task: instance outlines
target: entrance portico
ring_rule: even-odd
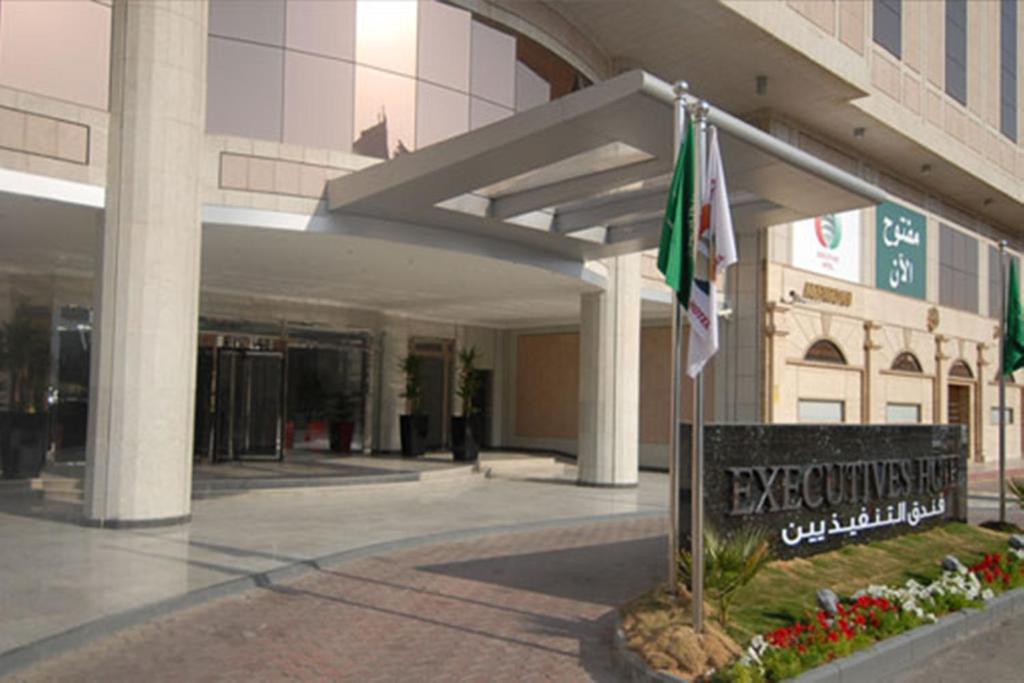
[[[482,348],[487,368],[494,371],[493,403],[506,417],[514,401],[509,394],[511,341],[503,330],[583,322],[579,362],[580,420],[567,448],[580,456],[581,483],[627,486],[636,481],[639,342],[640,315],[667,313],[664,293],[640,284],[638,252],[656,244],[671,154],[671,91],[666,83],[635,71],[478,130],[329,181],[327,203],[306,214],[208,201],[202,208],[202,277],[199,313],[210,318],[259,319],[339,330],[365,330],[373,336],[367,447],[382,450],[397,449],[397,415],[404,409],[396,363],[414,338],[441,338]],[[879,200],[878,189],[713,108],[711,120],[720,126],[737,224],[759,226]],[[10,233],[25,253],[47,252],[53,272],[71,270],[86,277],[93,268],[91,222],[104,205],[102,188],[92,187],[99,196],[70,207],[63,201],[53,211],[77,215],[75,220],[27,229],[12,225]],[[172,456],[162,441],[159,458],[180,464],[180,477],[160,481],[161,490],[178,502],[180,515],[128,510],[97,513],[97,519],[125,523],[171,520],[186,516],[193,441],[188,428]],[[188,336],[188,368],[175,371],[190,389],[184,407],[191,425],[196,329],[175,327],[137,350],[141,362],[158,362],[158,339]],[[490,429],[495,446],[517,446],[501,414]],[[120,286],[122,295],[138,289],[145,270],[129,270]],[[3,201],[25,207],[38,203],[10,193]],[[97,386],[111,379],[102,366],[92,376]],[[144,496],[150,480],[141,477],[132,496]],[[126,451],[116,461],[141,465]]]

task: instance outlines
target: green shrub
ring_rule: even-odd
[[[720,534],[708,528],[704,534],[704,586],[708,596],[715,605],[719,622],[724,629],[729,625],[729,612],[738,591],[751,582],[760,571],[773,559],[770,543],[764,531],[746,529],[727,536]],[[689,584],[692,578],[692,557],[690,552],[681,550],[679,564],[681,578]]]

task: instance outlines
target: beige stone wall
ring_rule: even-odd
[[[203,201],[208,204],[300,213],[313,213],[324,194],[326,183],[332,179],[374,164],[381,160],[338,151],[230,136],[207,134],[203,162]]]
[[[108,112],[95,109],[37,94],[0,86],[0,168],[96,185],[106,185]]]
[[[515,437],[529,439],[553,439],[576,440],[579,415],[579,336],[577,332],[520,334],[516,339],[515,390]]]
[[[640,391],[640,442],[650,444],[668,444],[669,438],[671,379],[671,326],[646,326],[641,330]]]
[[[968,95],[966,107],[945,93],[945,2],[904,2],[902,6],[902,57],[897,59],[872,40],[872,3],[867,0],[817,0],[813,1],[721,0],[732,10],[808,58],[868,95],[852,101],[853,106],[915,143],[935,152],[944,161],[979,178],[1018,201],[1024,201],[1024,192],[1018,178],[1024,171],[1024,147],[1001,134],[999,126],[999,4],[994,2],[968,2]],[[1019,48],[1018,92],[1024,91],[1024,59]],[[1024,106],[1018,106],[1018,120],[1024,122]],[[1019,35],[1024,29],[1024,16],[1019,16]]]
[[[962,359],[974,375],[965,383],[970,392],[971,458],[989,463],[997,458],[998,430],[992,422],[992,408],[998,406],[996,320],[939,306],[933,301],[921,301],[834,279],[773,262],[768,267],[767,301],[774,302],[766,319],[767,329],[773,331],[764,366],[770,411],[768,421],[782,423],[797,421],[799,399],[843,400],[846,423],[885,423],[888,403],[918,404],[922,423],[945,423],[948,419],[948,389],[950,364]],[[816,302],[786,303],[790,291],[801,292],[808,281],[852,293],[851,306],[845,307]],[[1014,459],[1022,457],[1022,431],[1019,414],[1024,387],[1011,383],[1007,389],[1007,406],[1014,410],[1014,424],[1007,428],[1007,455]],[[827,338],[841,349],[848,363],[843,367],[805,361],[804,356],[812,342]],[[891,370],[894,359],[903,352],[913,353],[923,369],[920,375]],[[938,325],[929,330],[929,311],[934,308],[938,315]],[[983,307],[988,298],[981,292]]]

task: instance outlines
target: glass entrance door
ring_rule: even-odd
[[[59,462],[85,462],[88,409],[91,335],[91,311],[83,306],[61,306],[56,328],[56,401],[52,408],[52,437],[54,445],[54,461]]]
[[[282,438],[283,380],[284,359],[282,352],[221,348],[217,352],[215,376],[216,380],[214,428],[214,460],[219,462],[249,458],[283,458]]]

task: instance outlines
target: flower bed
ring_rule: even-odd
[[[812,617],[753,638],[744,656],[736,663],[715,674],[714,679],[721,681],[780,681],[870,646],[881,640],[937,620],[939,616],[968,607],[979,607],[997,593],[1024,586],[1024,550],[1010,549],[1004,553],[989,553],[979,562],[969,568],[950,557],[944,563],[944,570],[939,578],[926,585],[912,579],[897,587],[873,585],[840,602],[832,612],[821,609]]]

